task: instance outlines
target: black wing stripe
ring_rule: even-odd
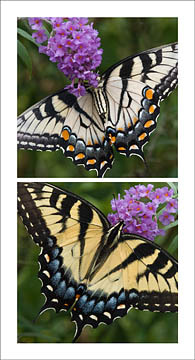
[[[140,60],[141,58],[143,68],[142,71],[142,72],[146,73],[145,72],[149,71],[152,66],[152,59],[147,55],[149,54],[140,54]]]
[[[156,53],[156,62],[157,66],[159,64],[161,64],[162,60],[162,50],[158,50]]]
[[[131,75],[134,64],[133,60],[129,60],[129,61],[124,62],[120,69],[119,76],[123,79],[131,77]],[[109,71],[108,74],[109,76]]]

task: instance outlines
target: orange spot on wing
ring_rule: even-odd
[[[116,139],[116,137],[111,135],[110,133],[109,136],[109,137],[111,144],[115,143]]]
[[[149,128],[152,124],[153,126],[154,121],[152,120],[148,120],[144,125],[145,128]]]
[[[77,154],[75,158],[78,159],[82,159],[86,156],[82,153],[78,153],[80,154]]]
[[[124,129],[125,128],[118,128],[117,131],[122,131],[123,133]]]
[[[87,144],[88,146],[92,145],[92,142],[89,140]]]
[[[147,135],[146,133],[142,133],[138,138],[141,142],[142,139],[143,141],[144,139]]]
[[[70,135],[68,131],[68,130],[63,130],[62,132],[62,136],[66,142],[70,137]]]
[[[146,98],[151,100],[153,98],[153,94],[155,92],[151,89],[148,89],[146,92]]]
[[[94,165],[96,162],[96,160],[94,159],[89,159],[87,162],[87,164]]]
[[[71,151],[71,152],[75,150],[73,149],[75,149],[73,145],[69,145],[67,148],[67,151]]]
[[[118,150],[121,151],[126,150],[125,147],[119,147]]]
[[[152,114],[154,112],[155,108],[154,104],[153,106],[152,104],[149,108],[149,113]]]

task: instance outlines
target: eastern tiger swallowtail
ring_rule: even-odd
[[[18,211],[29,233],[37,245],[41,246],[39,277],[42,281],[42,292],[47,298],[39,313],[51,307],[57,312],[71,309],[71,320],[76,323],[75,341],[80,335],[84,326],[89,325],[95,328],[101,323],[110,324],[118,317],[123,317],[132,307],[142,310],[165,312],[177,312],[178,286],[177,276],[178,268],[177,261],[159,246],[149,240],[134,234],[122,234],[123,222],[119,221],[117,225],[111,226],[104,214],[89,202],[74,194],[45,183],[18,183]]]
[[[52,95],[45,98],[27,110],[18,117],[18,149],[47,151],[54,151],[61,149],[66,157],[70,157],[76,165],[83,165],[88,170],[96,169],[99,177],[103,176],[106,170],[112,167],[114,157],[112,147],[113,143],[118,152],[128,157],[134,154],[140,156],[144,161],[143,147],[149,140],[149,135],[156,127],[156,123],[160,110],[160,102],[166,98],[177,86],[177,61],[178,49],[177,42],[142,52],[136,55],[125,58],[118,63],[110,67],[99,79],[99,84],[96,89],[86,88],[87,95],[77,98],[66,90],[59,91]]]

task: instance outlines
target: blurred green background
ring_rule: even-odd
[[[38,262],[38,257],[40,250],[33,242],[27,232],[20,219],[18,221],[18,342],[25,343],[51,343],[72,342],[75,330],[75,325],[70,320],[70,314],[63,311],[57,314],[52,310],[47,310],[33,323],[34,320],[45,301],[44,296],[40,294],[41,283],[37,276],[39,267]],[[126,316],[113,322],[110,326],[102,324],[96,329],[86,326],[77,342],[83,343],[88,342],[100,343],[177,343],[178,339],[178,321],[177,314],[167,313],[163,314],[131,309]],[[119,192],[124,197],[124,190],[139,183],[113,183],[107,182],[95,183],[88,182],[84,183],[51,183],[81,196],[92,203],[102,211],[106,216],[111,210],[110,200],[113,199],[113,193],[117,197]],[[163,238],[158,237],[155,241],[177,259],[177,228],[175,227],[168,230]],[[167,183],[154,183],[155,188],[157,187],[168,186]],[[140,184],[149,184],[140,182]]]
[[[113,64],[126,57],[142,51],[162,45],[177,41],[177,18],[95,18],[91,19],[94,23],[94,28],[98,30],[103,50],[104,50],[102,63],[99,70],[100,74]],[[136,156],[129,158],[121,155],[115,151],[115,161],[112,169],[107,172],[104,177],[177,177],[177,89],[161,105],[161,114],[158,120],[157,129],[151,135],[149,143],[144,148],[145,157],[148,165],[148,171],[140,158]],[[22,62],[18,59],[18,115],[35,103],[45,97],[64,87],[66,81],[64,75],[57,68],[56,64],[50,62],[48,57],[43,54],[39,54],[37,47],[28,41],[19,36],[19,38],[29,52],[32,62],[32,77]],[[20,150],[18,153],[18,177],[96,177],[95,171],[88,172],[81,166],[75,166],[70,159],[65,158],[62,152],[58,151],[53,153]],[[19,27],[26,29],[22,21],[19,21]]]

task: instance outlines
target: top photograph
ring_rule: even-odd
[[[178,72],[178,18],[94,18],[32,17],[30,18],[18,18],[18,116],[17,121],[18,177],[55,178],[103,178],[160,178],[178,177],[178,119],[177,96]]]

